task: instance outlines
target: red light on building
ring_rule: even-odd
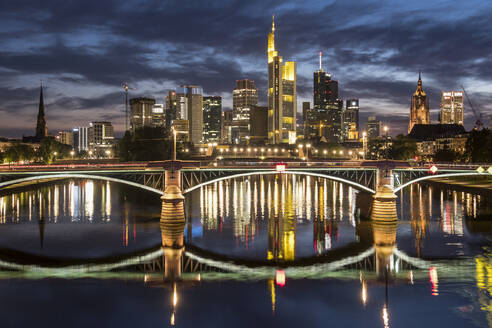
[[[275,167],[276,171],[279,172],[284,172],[286,169],[286,164],[284,163],[278,163],[280,164],[276,164]]]
[[[281,287],[285,286],[286,277],[285,276],[285,272],[282,270],[277,270],[276,273],[276,284]]]

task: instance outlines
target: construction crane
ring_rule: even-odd
[[[472,104],[471,100],[468,95],[463,85],[461,87],[467,99],[469,105],[473,112],[474,116],[476,120],[474,128],[476,130],[481,130],[483,127],[482,118],[482,114],[479,110],[474,108]]]
[[[125,131],[129,130],[128,129],[128,90],[135,90],[135,88],[130,88],[127,82],[123,82],[122,86],[125,92]]]

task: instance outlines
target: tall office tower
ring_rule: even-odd
[[[418,85],[416,90],[412,97],[411,103],[410,114],[410,118],[408,130],[409,134],[415,124],[430,124],[429,102],[426,94],[422,88],[421,74],[419,73]]]
[[[265,144],[268,140],[268,106],[252,106],[250,114],[250,122],[249,124],[251,128],[250,133],[250,143],[255,144]]]
[[[40,89],[40,95],[38,113],[37,119],[36,132],[35,139],[39,141],[47,136],[47,126],[45,116],[45,110],[43,92],[43,88],[41,84]]]
[[[452,91],[446,92],[442,91],[441,94],[441,99],[440,110],[441,108],[440,117],[440,124],[456,124],[463,125],[464,110],[463,101],[463,91]]]
[[[114,144],[114,130],[111,122],[103,121],[98,122],[91,122],[89,125],[89,149],[93,151],[96,156],[101,157],[106,157],[109,155],[114,155],[112,152],[112,148]]]
[[[222,114],[222,98],[219,96],[207,96],[203,98],[203,142],[220,142],[221,138]]]
[[[166,125],[165,122],[165,115],[164,104],[154,104],[153,108],[152,109],[152,126],[155,127],[163,127]]]
[[[307,139],[313,138],[319,136],[318,130],[319,128],[319,118],[318,111],[315,109],[310,107],[310,102],[303,102],[303,130],[304,138]]]
[[[140,97],[138,98],[133,98],[129,100],[130,106],[130,119],[131,129],[134,133],[136,129],[141,128],[147,126],[152,126],[152,111],[155,104],[155,99],[149,98]]]
[[[173,90],[171,90],[166,97],[165,119],[166,128],[169,130],[171,127],[172,123],[176,118],[177,120],[177,101],[176,92]]]
[[[256,106],[258,103],[258,90],[253,81],[246,79],[236,81],[236,86],[233,91],[232,132],[232,139],[234,143],[244,143],[249,135],[251,126],[249,125],[250,113],[252,106]]]
[[[222,123],[221,142],[227,144],[231,144],[232,142],[232,131],[231,133],[232,127],[232,120],[233,114],[232,116],[232,111],[228,110],[229,111],[223,111],[222,114]]]
[[[88,127],[75,127],[72,129],[73,135],[73,147],[79,151],[88,151],[89,149],[89,134]]]
[[[343,135],[344,135],[342,127],[343,123],[343,101],[339,99],[338,83],[339,82],[331,79],[331,74],[323,70],[322,65],[322,54],[320,51],[319,56],[319,69],[313,73],[313,89],[314,109],[317,113],[319,122],[320,136],[324,137],[331,142],[339,142],[343,141]]]
[[[376,138],[381,136],[381,121],[376,120],[376,116],[369,116],[367,121],[366,124],[366,129],[368,138]]]
[[[200,86],[192,85],[183,85],[176,90],[177,102],[177,109],[179,112],[179,118],[182,120],[188,120],[189,124],[189,141],[195,144],[202,142],[203,136],[203,91]]]
[[[345,110],[343,113],[343,123],[344,139],[353,139],[354,131],[357,131],[357,137],[354,139],[358,139],[359,121],[359,99],[347,99],[346,104]],[[353,137],[351,138],[349,137],[349,133]]]
[[[283,59],[275,49],[274,38],[274,21],[272,21],[272,31],[268,36],[268,106],[269,110],[268,117],[268,139],[270,144],[274,144],[287,143],[292,144],[296,142],[296,120],[297,104],[296,81],[296,62],[283,62]]]

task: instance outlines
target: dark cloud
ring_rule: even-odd
[[[112,0],[93,2],[53,1],[4,1],[0,3],[0,89],[4,102],[0,106],[0,114],[36,108],[39,77],[49,77],[57,86],[49,105],[55,111],[73,111],[73,115],[83,112],[99,113],[97,117],[122,119],[122,94],[115,91],[124,80],[140,87],[133,94],[163,98],[167,89],[185,83],[200,84],[207,94],[222,94],[227,104],[236,79],[252,78],[260,89],[260,102],[266,102],[266,38],[271,25],[271,15],[276,14],[276,44],[284,59],[298,61],[298,101],[312,100],[312,71],[316,69],[318,50],[324,51],[324,66],[339,81],[341,97],[360,97],[363,120],[370,112],[390,121],[389,112],[402,113],[408,110],[411,95],[415,89],[418,71],[423,70],[424,88],[429,95],[432,109],[438,109],[440,89],[458,89],[462,83],[468,88],[476,107],[490,112],[492,76],[492,36],[488,22],[492,14],[492,5],[474,4],[458,5],[451,1],[434,4],[417,0],[407,7],[405,2],[391,5],[372,0],[299,3],[295,1],[206,1],[194,2],[149,0],[124,2]],[[82,95],[74,91],[78,87],[99,92]],[[474,118],[467,112],[468,124]],[[406,118],[396,117],[403,122]]]

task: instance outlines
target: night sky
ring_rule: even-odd
[[[224,109],[232,108],[232,90],[237,79],[252,78],[259,88],[261,105],[266,103],[267,66],[266,47],[273,13],[276,21],[276,45],[284,60],[296,60],[298,67],[298,112],[303,101],[312,101],[312,76],[318,65],[318,52],[323,51],[323,68],[339,81],[341,98],[358,97],[362,125],[369,115],[375,115],[384,122],[389,122],[391,134],[406,132],[411,95],[416,89],[418,73],[422,69],[423,87],[430,97],[431,121],[437,122],[441,90],[457,90],[464,84],[474,105],[482,111],[487,125],[492,111],[492,4],[486,0],[450,1],[413,0],[371,1],[267,1],[263,0],[235,1],[17,1],[0,1],[0,136],[17,137],[34,134],[41,79],[45,87],[46,118],[50,132],[87,125],[89,121],[110,120],[119,136],[124,129],[124,94],[121,85],[126,82],[133,87],[130,96],[152,96],[161,104],[168,90],[185,83],[202,85],[205,95],[219,95],[223,97]],[[475,121],[465,100],[465,125],[469,130]]]

